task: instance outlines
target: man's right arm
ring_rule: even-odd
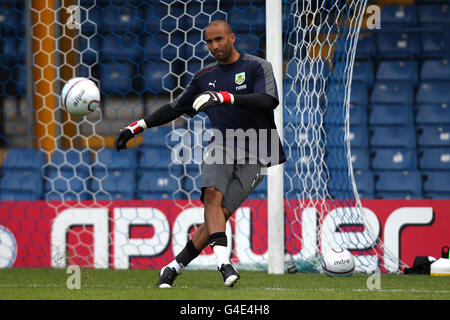
[[[145,129],[162,125],[170,122],[176,119],[181,116],[184,112],[175,109],[169,104],[165,104],[154,112],[149,116],[143,119],[134,122],[129,125],[121,130],[115,141],[115,148],[118,152],[123,149],[127,149],[126,145],[128,141],[138,134],[144,131]]]

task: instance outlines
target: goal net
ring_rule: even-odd
[[[113,148],[114,138],[122,127],[153,112],[158,107],[177,97],[196,72],[214,60],[207,50],[202,31],[211,20],[220,19],[228,20],[235,30],[237,50],[265,58],[265,2],[261,0],[180,1],[90,0],[14,1],[0,3],[0,21],[2,25],[1,96],[2,116],[0,136],[1,148],[0,267],[62,267],[72,264],[98,268],[160,268],[172,260],[203,220],[203,207],[200,201],[201,165],[204,149],[211,136],[209,120],[202,113],[193,118],[183,117],[166,126],[149,129],[128,143],[128,150],[117,153]],[[357,270],[369,272],[378,267],[383,250],[378,234],[379,227],[361,207],[354,181],[348,135],[352,67],[365,1],[285,1],[283,18],[286,71],[284,89],[284,142],[289,159],[285,166],[285,202],[286,248],[301,270],[317,270],[320,251],[336,245],[352,250],[357,256]],[[268,241],[267,182],[267,177],[227,223],[228,248],[232,262],[241,268],[267,270]],[[88,77],[96,82],[102,94],[100,109],[87,117],[71,116],[63,109],[60,99],[61,88],[71,77]],[[209,247],[191,263],[190,268],[215,268],[215,260]],[[393,258],[391,270],[397,270],[400,263]]]
[[[285,165],[285,195],[287,202],[285,213],[286,227],[286,245],[288,252],[292,252],[298,269],[317,270],[323,253],[332,248],[346,248],[354,254],[357,272],[372,272],[379,269],[386,271],[397,268],[401,262],[384,249],[380,237],[380,225],[375,215],[362,207],[355,181],[354,163],[360,166],[359,154],[351,151],[350,118],[353,92],[360,88],[352,88],[352,75],[359,34],[366,6],[366,0],[340,1],[312,1],[285,2],[288,15],[285,44],[286,68],[284,87],[285,96],[284,125],[285,148],[288,153],[288,161]]]

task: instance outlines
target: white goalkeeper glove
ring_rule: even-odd
[[[234,104],[234,96],[230,93],[226,91],[221,91],[217,92],[213,91],[205,91],[205,92],[197,96],[193,104],[193,108],[198,112],[205,111],[208,107],[220,104]]]

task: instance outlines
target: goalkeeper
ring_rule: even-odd
[[[204,205],[204,222],[196,231],[192,238],[174,260],[161,269],[157,286],[161,288],[171,288],[181,269],[194,260],[207,245],[211,246],[217,259],[217,265],[226,286],[232,287],[240,277],[237,271],[230,263],[227,249],[226,222],[234,212],[246,199],[263,179],[262,169],[285,161],[285,155],[275,126],[273,109],[278,105],[278,95],[271,64],[265,60],[251,55],[240,53],[234,48],[235,36],[229,24],[222,20],[214,20],[205,28],[204,35],[208,48],[217,61],[196,73],[190,83],[176,99],[163,106],[146,118],[134,122],[121,130],[115,142],[116,151],[126,149],[126,143],[136,135],[148,128],[162,125],[170,122],[185,114],[192,117],[199,112],[205,112],[209,118],[214,131],[226,137],[230,129],[241,132],[253,129],[257,136],[258,141],[247,142],[241,147],[235,145],[236,135],[231,139],[218,139],[214,136],[207,148],[206,156],[202,165],[202,178],[201,199]],[[255,153],[250,147],[256,144],[258,146],[264,145],[265,153],[259,147]]]

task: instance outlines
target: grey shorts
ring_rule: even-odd
[[[234,150],[227,148],[214,146],[216,147],[207,149],[206,155],[202,165],[202,190],[201,199],[203,203],[204,188],[213,187],[223,194],[222,206],[227,208],[232,215],[247,198],[264,178],[261,170],[264,166],[254,157],[245,152],[234,152],[234,159],[232,154]],[[220,152],[223,156],[223,161],[210,160]]]

